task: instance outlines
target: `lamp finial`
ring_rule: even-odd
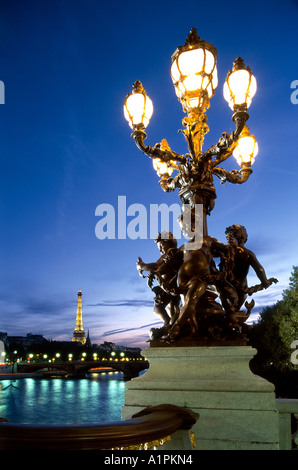
[[[192,28],[189,34],[186,39],[185,44],[189,46],[194,45],[200,42],[201,40],[197,33],[197,32],[196,28]]]

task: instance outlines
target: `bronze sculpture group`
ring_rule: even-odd
[[[163,327],[151,330],[151,342],[172,344],[186,337],[187,341],[202,342],[209,344],[217,342],[235,342],[246,343],[247,320],[255,301],[247,302],[246,297],[278,281],[274,278],[267,278],[266,273],[253,252],[244,246],[247,240],[247,231],[242,225],[232,225],[226,229],[227,244],[222,243],[210,236],[205,236],[201,248],[194,250],[185,250],[184,245],[177,247],[177,241],[171,233],[159,233],[155,241],[161,253],[160,259],[153,263],[145,263],[138,257],[137,267],[140,273],[144,278],[143,271],[148,271],[148,285],[155,294],[154,305],[154,311],[163,321]],[[249,288],[247,284],[247,275],[251,266],[261,282],[257,285]],[[240,310],[245,303],[246,312]],[[154,280],[158,283],[154,287]]]

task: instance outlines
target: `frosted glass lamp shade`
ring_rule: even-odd
[[[254,163],[256,156],[258,152],[258,144],[253,136],[245,135],[240,137],[237,143],[237,145],[233,153],[233,155],[236,159],[239,165],[242,166],[246,164],[250,165]]]
[[[124,104],[124,115],[130,126],[133,129],[140,127],[146,128],[148,125],[151,117],[153,113],[153,104],[151,100],[146,93],[142,86],[141,82],[137,81],[133,86],[133,94],[128,94]]]
[[[257,84],[256,80],[249,67],[245,67],[243,60],[241,58],[237,58],[235,62],[234,61],[233,71],[228,73],[223,89],[224,97],[229,104],[230,108],[234,109],[235,105],[246,105],[247,109],[249,107],[255,94],[257,90]]]
[[[188,113],[202,105],[204,99],[212,97],[218,84],[216,61],[217,52],[215,47],[205,41],[201,40],[197,34],[195,29],[192,29],[188,37],[184,46],[179,46],[172,57],[171,74],[172,79],[175,89],[176,94],[183,107],[184,111]]]

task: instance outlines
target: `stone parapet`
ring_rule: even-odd
[[[127,419],[136,412],[148,406],[155,406],[162,403],[168,403],[187,408],[199,413],[200,417],[193,429],[195,436],[197,450],[235,449],[268,449],[277,450],[279,441],[278,424],[278,414],[275,401],[274,386],[264,379],[253,374],[249,367],[249,363],[257,351],[249,346],[215,346],[203,347],[179,347],[149,348],[141,352],[151,364],[145,374],[126,383],[125,402],[122,412],[123,418]]]

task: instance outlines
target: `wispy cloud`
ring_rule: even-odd
[[[157,321],[152,323],[132,328],[121,328],[108,331],[105,332],[101,335],[104,336],[109,336],[117,334],[129,332],[143,329],[144,328],[149,328],[155,326],[161,326],[161,322],[159,321]]]
[[[153,300],[135,299],[124,299],[120,300],[103,300],[94,304],[88,304],[88,306],[92,306],[92,307],[96,306],[113,307],[121,307],[125,306],[132,307],[152,307],[153,305]]]

